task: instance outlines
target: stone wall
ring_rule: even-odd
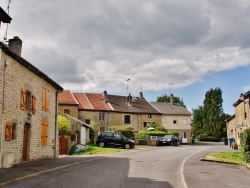
[[[89,120],[93,121],[98,124],[98,126],[107,128],[108,126],[121,125],[130,126],[134,128],[134,130],[140,130],[144,128],[144,122],[155,122],[160,124],[161,122],[161,115],[156,115],[152,114],[151,118],[149,118],[148,114],[132,114],[126,113],[112,112],[108,111],[110,112],[87,111],[86,110],[84,111],[80,110],[82,111],[79,111],[79,119],[85,122],[86,119],[91,119]],[[131,123],[129,124],[124,124],[124,115],[130,115],[131,119]],[[105,113],[105,119],[104,121],[100,121],[99,118],[99,114],[100,112],[103,113]]]
[[[1,126],[2,136],[1,140],[3,141],[1,151],[2,149],[2,156],[10,153],[14,154],[14,162],[17,163],[22,161],[23,144],[24,126],[25,124],[29,124],[28,134],[27,155],[27,160],[33,160],[43,158],[58,156],[58,140],[56,123],[55,119],[56,115],[56,89],[50,85],[47,81],[38,76],[16,61],[0,51],[0,81],[1,85],[0,98],[0,117],[3,126]],[[36,112],[34,114],[25,110],[21,110],[20,106],[21,96],[21,88],[28,90],[36,97]],[[46,118],[48,121],[48,137],[46,146],[41,146],[41,126],[42,118]],[[7,122],[11,122],[15,124],[15,135],[13,140],[5,141],[5,128]],[[42,110],[43,90],[43,86],[46,86],[49,91],[49,96],[48,111],[46,112]],[[7,64],[4,75],[3,69],[5,59],[8,65]],[[5,87],[3,87],[3,78],[5,82]],[[3,108],[3,101],[4,102],[4,110]],[[3,116],[3,109],[5,114]],[[4,99],[3,96],[3,91],[4,93]]]

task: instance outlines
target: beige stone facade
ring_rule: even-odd
[[[1,124],[0,133],[1,150],[0,157],[0,165],[3,164],[3,157],[8,154],[12,154],[14,157],[14,163],[18,163],[27,160],[33,160],[41,158],[50,158],[58,156],[58,133],[56,124],[57,110],[57,92],[62,88],[54,82],[50,82],[46,81],[47,77],[36,68],[17,55],[11,52],[4,46],[0,49],[0,98],[0,120]],[[22,109],[22,100],[25,100],[25,108]],[[45,133],[42,138],[42,126]],[[20,64],[19,60],[28,65]],[[46,100],[44,95],[46,87]],[[46,125],[42,124],[43,119]],[[21,92],[25,90],[25,95]],[[26,67],[30,65],[30,69]],[[40,142],[43,138],[44,142]],[[13,125],[10,127],[6,125]],[[3,47],[5,51],[3,53]],[[45,99],[47,103],[44,102]]]
[[[68,114],[73,117],[78,118],[78,105],[69,105],[61,104],[58,106],[58,110],[59,112]]]
[[[189,143],[191,140],[191,115],[168,115],[164,114],[166,115],[162,115],[162,125],[169,131],[178,131],[179,133],[179,138],[182,139],[183,144],[184,143]]]
[[[145,127],[147,123],[154,122],[160,124],[161,122],[161,115],[159,114],[154,114],[148,115],[150,114],[128,113],[119,112],[107,111],[109,112],[101,111],[89,111],[83,110],[79,111],[79,119],[85,122],[87,121],[85,120],[90,120],[94,122],[100,127],[104,127],[105,130],[108,126],[109,126],[121,125],[133,127],[135,131],[141,130]],[[124,116],[126,115],[130,116],[130,123],[124,123]],[[100,113],[104,113],[104,120],[100,120]]]
[[[250,93],[248,92],[244,95],[242,94],[239,100],[234,103],[235,110],[235,114],[229,118],[227,120],[227,132],[228,138],[234,138],[238,145],[240,145],[240,133],[242,133],[246,128],[250,127],[250,106],[249,108],[250,100]]]

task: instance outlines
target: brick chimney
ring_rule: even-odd
[[[106,90],[103,92],[104,98],[104,102],[107,103],[108,101],[107,95],[107,91]]]
[[[143,92],[140,92],[139,95],[139,99],[144,99],[143,94]]]
[[[174,99],[172,93],[170,96],[170,104],[173,105]]]
[[[9,39],[9,49],[14,53],[20,56],[21,56],[22,45],[22,41],[18,36],[14,36],[14,37],[13,39]]]
[[[130,106],[132,103],[132,97],[130,93],[127,97],[127,101]]]

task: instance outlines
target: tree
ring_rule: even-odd
[[[192,128],[192,132],[195,136],[199,134],[203,133],[216,137],[221,137],[226,136],[226,124],[225,119],[226,119],[231,116],[230,115],[223,112],[222,103],[223,102],[222,95],[222,91],[220,88],[216,87],[215,89],[210,89],[210,90],[206,92],[204,101],[203,102],[203,106],[199,106],[197,109],[193,109],[193,117]]]
[[[59,136],[66,136],[67,134],[69,137],[72,133],[71,134],[71,129],[70,127],[71,121],[65,117],[61,115],[58,115],[58,124]]]
[[[166,102],[170,103],[170,97],[172,94],[173,98],[173,102],[176,103],[180,104],[181,105],[186,108],[186,105],[185,107],[183,99],[178,96],[174,96],[172,93],[170,96],[165,94],[166,95],[164,95],[157,97],[156,103],[157,102]]]
[[[204,130],[208,131],[209,132],[214,136],[218,137],[220,134],[219,130],[220,130],[221,117],[223,113],[222,103],[223,103],[222,95],[222,91],[220,88],[216,87],[215,89],[210,89],[210,90],[206,92],[204,101],[203,102],[203,120]]]
[[[202,133],[203,131],[203,126],[204,128],[203,121],[203,106],[198,106],[198,108],[196,109],[192,109],[193,113],[192,128],[192,136],[194,137]]]

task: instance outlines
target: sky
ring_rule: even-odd
[[[12,18],[11,24],[7,25],[2,23],[0,32],[1,41],[5,42],[4,35],[8,39],[18,36],[23,42],[22,49],[22,57],[41,70],[65,89],[74,92],[80,92],[101,93],[106,90],[110,95],[126,95],[130,92],[132,96],[139,96],[139,92],[143,92],[144,97],[150,102],[154,102],[160,96],[171,93],[182,98],[189,111],[203,104],[206,92],[213,88],[219,87],[222,91],[224,113],[234,114],[233,103],[239,99],[240,94],[250,91],[250,0],[235,0],[231,1],[225,0],[186,0],[180,1],[170,0],[52,0],[35,1],[31,0],[0,0],[0,5]]]

